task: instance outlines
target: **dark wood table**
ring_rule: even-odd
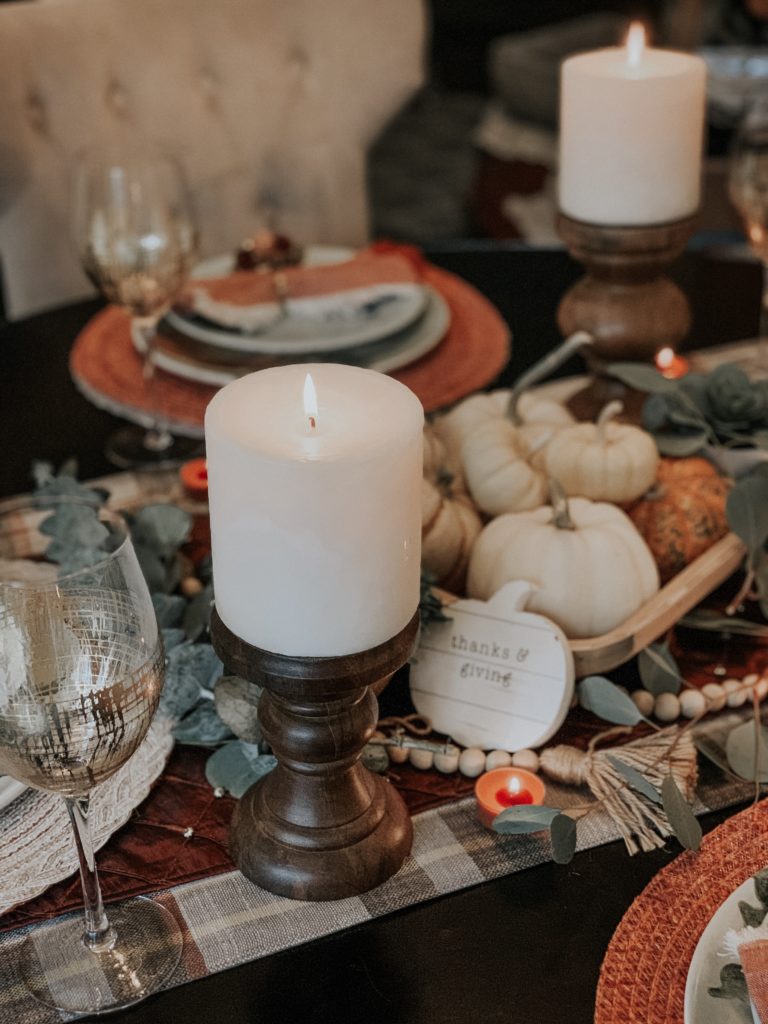
[[[592,1020],[595,988],[604,951],[620,918],[654,873],[679,853],[673,841],[664,850],[631,858],[619,842],[579,854],[568,867],[546,864],[388,916],[162,994],[121,1015],[126,1022],[225,1021],[229,1024],[468,1024],[474,1020],[510,1024],[586,1023]],[[101,451],[105,438],[118,422],[81,399],[68,379],[67,354],[76,332],[100,306],[94,300],[0,328],[0,497],[28,488],[31,460],[43,457],[57,464],[73,454],[79,458],[81,475],[91,476],[110,471]],[[533,251],[512,245],[472,243],[430,249],[426,255],[434,262],[465,277],[494,301],[514,331],[512,361],[500,380],[509,381],[559,339],[553,316],[558,299],[580,271],[562,251]],[[698,347],[751,337],[756,333],[761,271],[754,264],[691,251],[674,273],[692,300],[695,319],[689,347]],[[707,829],[723,821],[729,812],[718,812],[703,819]],[[577,373],[581,365],[576,361],[564,370]]]

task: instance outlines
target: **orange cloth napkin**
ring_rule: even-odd
[[[407,252],[401,253],[396,247],[378,252],[375,247],[361,251],[349,260],[341,263],[308,267],[290,267],[280,271],[287,295],[292,299],[321,296],[374,285],[400,283],[417,283],[421,277],[417,265]],[[274,303],[276,299],[275,282],[272,274],[255,271],[236,271],[226,277],[193,281],[194,288],[203,288],[214,301],[246,306],[262,303]]]
[[[757,939],[741,943],[738,948],[738,952],[744,972],[750,997],[758,1020],[763,1024],[768,1024],[768,939]]]

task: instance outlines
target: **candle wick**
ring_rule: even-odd
[[[314,430],[317,426],[316,419],[312,414],[308,418],[310,428]]]

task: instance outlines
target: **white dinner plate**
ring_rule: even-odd
[[[4,808],[10,804],[28,788],[26,785],[8,776],[0,776],[0,809]]]
[[[722,903],[704,930],[694,952],[687,976],[684,1005],[684,1024],[754,1024],[752,1014],[746,1005],[734,999],[722,999],[711,996],[707,990],[711,987],[719,987],[721,968],[730,961],[737,962],[736,957],[723,956],[723,939],[730,928],[740,929],[745,926],[738,905],[739,901],[746,901],[755,907],[760,905],[755,893],[753,879],[749,878]]]
[[[425,289],[426,307],[423,314],[416,322],[390,338],[337,352],[323,353],[324,360],[342,362],[384,372],[391,372],[407,365],[431,351],[441,342],[450,324],[450,311],[444,298],[428,285]],[[191,353],[188,359],[157,346],[154,356],[154,363],[166,372],[184,379],[215,386],[223,386],[255,368],[195,359]],[[140,333],[134,326],[132,333],[133,344],[141,353],[143,342]]]
[[[250,354],[276,355],[322,353],[350,348],[389,337],[409,326],[423,313],[426,303],[426,293],[423,286],[410,282],[385,284],[353,289],[337,294],[287,300],[285,315],[280,314],[275,303],[275,322],[255,333],[226,326],[200,314],[172,308],[166,315],[167,323],[177,331],[204,343]]]

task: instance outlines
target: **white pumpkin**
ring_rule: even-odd
[[[487,600],[510,580],[527,580],[538,588],[527,605],[527,610],[549,617],[571,638],[598,636],[611,630],[631,615],[659,589],[658,570],[649,549],[626,514],[614,505],[574,497],[567,503],[557,502],[557,509],[547,506],[530,511],[499,516],[485,527],[475,543],[470,560],[466,589],[470,597]]]
[[[478,425],[465,440],[462,449],[462,460],[467,487],[477,506],[488,515],[495,516],[507,512],[536,508],[545,501],[548,490],[546,476],[527,461],[525,447],[516,428],[507,419],[497,418]]]
[[[476,393],[461,401],[448,412],[436,417],[432,424],[434,432],[444,445],[451,461],[461,462],[462,445],[478,425],[503,417],[504,411],[500,403],[490,393]]]
[[[567,495],[617,503],[627,503],[640,497],[654,483],[659,463],[659,454],[654,440],[647,432],[636,426],[615,422],[613,418],[623,410],[622,402],[611,402],[602,411],[596,423],[582,423],[559,430],[546,446],[544,462],[547,475],[557,480]]]
[[[465,491],[461,463],[459,458],[451,457],[443,441],[439,436],[431,423],[427,422],[424,427],[423,438],[423,474],[426,479],[440,486],[448,484],[455,490]]]
[[[461,592],[464,588],[467,567],[472,547],[482,528],[482,522],[469,497],[461,492],[448,493],[427,479],[422,481],[422,567],[434,576],[439,585],[453,592]]]

